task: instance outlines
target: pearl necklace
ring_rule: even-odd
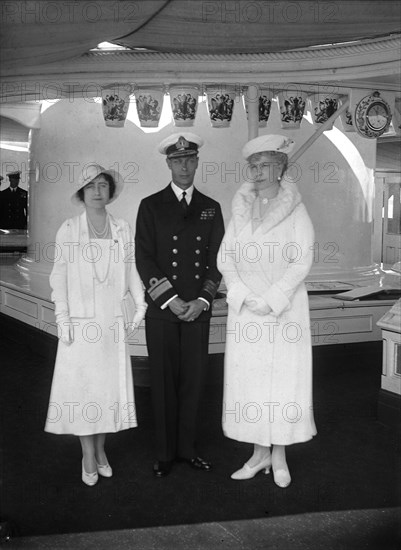
[[[94,277],[98,282],[100,284],[102,284],[106,282],[106,285],[109,286],[110,284],[109,276],[111,260],[111,251],[112,250],[108,249],[108,260],[106,272],[104,277],[101,279],[98,274],[95,261],[92,262],[92,265]]]
[[[88,216],[87,215],[88,226],[90,231],[95,239],[106,239],[106,237],[111,236],[111,231],[109,221],[109,217],[107,213],[104,228],[100,231],[96,230]],[[109,249],[108,254],[108,261],[107,268],[105,276],[101,279],[98,274],[96,266],[96,262],[92,262],[93,272],[95,278],[99,284],[103,284],[105,281],[107,286],[109,286],[110,282],[108,279],[109,275],[111,259],[111,253]]]
[[[87,217],[88,225],[90,230],[94,236],[96,238],[101,239],[105,239],[107,235],[108,235],[110,231],[109,217],[107,214],[104,228],[101,231],[97,231],[90,219],[88,215]]]

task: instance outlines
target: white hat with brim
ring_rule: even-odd
[[[198,150],[204,143],[203,139],[195,134],[188,132],[183,132],[181,133],[176,133],[171,135],[166,138],[159,144],[158,151],[170,158],[193,155],[198,155]]]
[[[242,150],[242,155],[246,160],[253,154],[265,152],[271,152],[273,151],[288,154],[293,150],[295,143],[292,139],[282,135],[270,134],[266,135],[260,136],[251,140],[246,143]]]
[[[74,205],[81,205],[83,204],[78,195],[78,191],[84,187],[94,179],[101,174],[107,174],[111,176],[115,184],[115,190],[113,195],[107,204],[109,204],[115,200],[120,194],[124,186],[124,182],[122,177],[120,173],[115,170],[110,169],[106,169],[102,166],[96,163],[92,163],[87,165],[83,168],[82,172],[79,177],[77,189],[71,197],[71,200]]]
[[[21,171],[11,171],[13,172],[9,172],[5,175],[7,175],[7,177],[12,178],[20,178],[21,174]]]

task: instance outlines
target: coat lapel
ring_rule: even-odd
[[[200,193],[194,187],[192,198],[190,203],[188,207],[187,216],[187,220],[191,220],[192,221],[200,218],[200,212],[202,209],[203,202]]]
[[[162,201],[165,203],[178,203],[177,197],[172,189],[171,184],[170,184],[162,190]]]
[[[91,295],[93,291],[93,265],[89,258],[90,252],[90,246],[89,233],[86,210],[79,216],[78,225],[78,234],[76,238],[79,243],[79,256],[78,260],[79,264],[79,272],[82,283],[82,287],[83,295]]]
[[[186,228],[188,219],[193,218],[199,207],[199,201],[200,195],[194,187],[192,198],[187,211],[187,215],[185,218],[183,210],[170,184],[163,190],[163,201],[169,210],[169,216],[173,221],[173,229],[175,233],[178,233]]]
[[[117,259],[122,258],[124,259],[124,263],[125,269],[118,269],[118,275],[116,278],[116,296],[121,296],[123,293],[124,283],[126,276],[127,276],[125,272],[128,268],[130,260],[132,262],[132,255],[133,251],[131,247],[134,243],[127,243],[128,246],[124,248],[124,243],[122,227],[120,226],[118,222],[113,216],[109,214],[112,237],[113,240],[112,247],[118,246]],[[112,254],[112,260],[116,261],[114,257],[114,260]],[[113,252],[110,253],[114,254]]]

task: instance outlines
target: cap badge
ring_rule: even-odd
[[[189,142],[182,136],[180,136],[175,146],[177,150],[184,150],[189,148]]]

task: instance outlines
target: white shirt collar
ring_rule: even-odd
[[[171,186],[179,202],[182,198],[183,189],[182,189],[172,182],[171,181]],[[192,184],[188,189],[185,190],[186,194],[185,198],[187,203],[190,204],[192,198],[194,187]]]

